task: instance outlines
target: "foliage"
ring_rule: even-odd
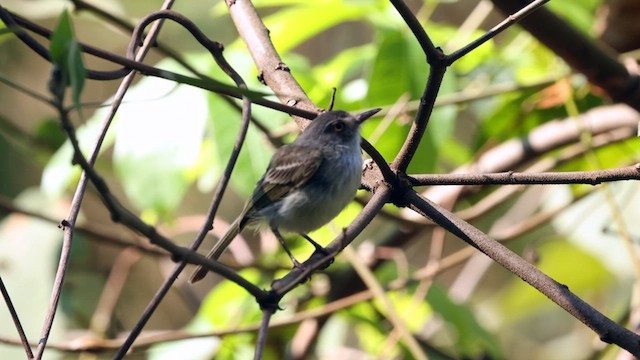
[[[558,310],[545,297],[518,279],[468,254],[465,264],[422,279],[419,274],[450,255],[463,253],[466,246],[452,236],[445,238],[404,211],[388,205],[353,246],[383,287],[401,320],[432,358],[513,358],[542,359],[554,349],[588,337],[589,331],[567,318],[548,338],[522,324],[542,321]],[[264,0],[255,2],[283,59],[312,101],[326,108],[336,87],[336,108],[354,111],[382,106],[389,115],[365,122],[363,134],[389,162],[404,145],[429,74],[429,64],[407,25],[387,1],[330,1]],[[162,79],[142,78],[129,91],[106,138],[96,167],[135,213],[183,246],[197,230],[191,214],[204,214],[235,145],[240,126],[238,108],[219,95]],[[521,29],[513,27],[456,62],[446,73],[428,129],[407,172],[411,174],[447,173],[478,159],[487,151],[532,132],[551,121],[576,116],[607,103],[605,96],[572,71],[560,58]],[[594,195],[587,211],[578,197],[593,190],[561,184],[549,190],[533,186],[519,193],[506,186],[462,191],[453,210],[462,211],[480,204],[501,191],[510,191],[509,197],[470,221],[490,234],[512,226],[525,226],[530,219],[562,204],[565,209],[531,230],[503,240],[519,254],[533,253],[536,266],[611,317],[622,316],[634,292],[634,244],[625,246],[622,225],[637,217],[636,185],[603,188],[616,194],[613,201],[601,192]],[[345,258],[339,256],[331,267],[285,297],[272,322],[291,321],[270,330],[264,358],[284,358],[296,352],[304,341],[310,343],[301,356],[324,358],[345,356],[411,358],[414,354],[384,304],[367,289]],[[78,240],[92,245],[79,248],[73,257],[74,270],[90,273],[91,289],[122,280],[123,294],[135,294],[106,305],[93,295],[78,303],[79,290],[67,292],[65,318],[98,340],[128,330],[157,288],[171,261],[166,255],[132,261],[117,243],[124,237],[139,244],[137,236],[113,226],[96,201],[85,206],[84,236]],[[185,342],[151,347],[150,358],[167,358],[193,349],[199,358],[251,358],[257,338],[255,331],[235,331],[258,324],[263,313],[245,289],[225,280],[208,282],[209,289],[174,288],[154,327],[165,330],[185,329],[190,332],[220,331],[217,341]],[[75,33],[87,41],[100,36],[90,23],[97,20],[84,11],[62,12],[49,46],[54,69],[61,69],[62,82],[50,86],[55,94],[62,94],[70,86],[73,104],[81,148],[87,154],[114,98],[104,99],[105,89],[86,79],[85,63]],[[261,126],[250,127],[212,233],[219,237],[226,222],[233,219],[265,169],[276,145],[296,137],[287,115],[254,104],[251,112]],[[33,126],[19,130],[57,150],[46,153],[47,165],[24,159],[14,172],[41,179],[38,189],[25,180],[22,195],[37,192],[40,209],[61,208],[68,203],[80,175],[69,139],[62,145],[59,131],[50,130],[52,111],[27,112]],[[526,159],[505,171],[523,171],[527,165],[559,161],[546,170],[574,171],[626,166],[637,160],[640,149],[636,140],[612,142],[598,148],[586,131],[580,139]],[[231,256],[221,259],[240,268],[239,274],[265,288],[286,269],[289,261],[269,234],[247,232],[232,245]],[[449,53],[484,33],[490,24],[463,31],[460,20],[446,10],[463,2],[427,1],[415,12],[435,43]],[[186,61],[217,81],[229,81],[205,51],[185,45],[188,32],[169,29],[168,41],[161,36],[159,43],[176,47]],[[598,1],[553,2],[552,9],[586,33],[590,31]],[[240,39],[230,40],[224,55],[254,90],[267,91],[260,83],[252,60]],[[0,232],[0,246],[15,257],[21,244],[9,246],[16,233],[34,233],[42,223],[17,224],[17,213],[4,218]],[[361,212],[360,204],[350,204],[330,225],[310,235],[325,245]],[[222,2],[201,14],[205,22],[224,23],[229,16]],[[593,223],[574,225],[587,212],[599,215],[598,225],[611,227],[606,237]],[[165,53],[154,66],[179,73],[186,71]],[[586,339],[582,350],[563,358],[578,359],[597,354]],[[295,253],[303,258],[312,253],[307,244],[290,239]],[[3,274],[14,291],[25,276],[11,271]],[[19,123],[17,114],[0,110],[2,122]],[[500,84],[516,84],[512,90],[483,95]],[[33,272],[45,276],[52,266],[49,258]],[[100,311],[107,311],[109,319],[102,329],[95,321]],[[1,31],[0,46],[14,52],[6,38],[12,33]],[[565,159],[569,146],[584,148],[578,155]],[[360,294],[365,300],[345,305],[340,303]],[[72,24],[94,31],[90,35],[74,30]],[[198,310],[186,299],[203,298]],[[21,99],[17,107],[29,108],[31,99]],[[9,142],[7,127],[0,127],[0,136]],[[96,111],[88,104],[95,98],[102,104]],[[47,294],[39,294],[38,306],[45,306]],[[4,169],[9,155],[0,156],[0,168]],[[14,328],[1,327],[2,334],[14,334]],[[64,219],[64,209],[48,216]],[[49,75],[39,74],[40,89]],[[317,314],[335,305],[333,312]],[[303,338],[311,327],[312,339]],[[1,77],[14,78],[9,70]],[[616,256],[599,256],[609,251]]]

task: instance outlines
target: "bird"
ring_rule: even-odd
[[[224,235],[218,241],[207,255],[209,259],[217,260],[237,235],[246,227],[268,226],[279,241],[296,268],[302,266],[292,254],[281,235],[280,230],[297,233],[306,239],[319,251],[326,251],[306,234],[324,225],[336,216],[354,197],[361,183],[362,165],[360,125],[382,109],[377,108],[354,115],[342,110],[329,111],[318,115],[292,143],[280,147],[273,156],[264,174],[257,183],[253,192],[239,215]],[[188,280],[193,284],[205,277],[209,270],[199,265]]]

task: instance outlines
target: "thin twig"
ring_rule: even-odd
[[[383,287],[372,272],[356,255],[354,250],[349,247],[344,249],[344,254],[367,287],[373,293],[375,298],[379,300],[385,310],[386,316],[390,323],[393,324],[395,330],[399,332],[413,359],[427,360],[428,358],[409,329],[407,324],[400,315],[385,292]]]
[[[151,245],[145,244],[134,243],[133,240],[124,240],[121,235],[114,235],[106,232],[98,228],[86,225],[80,225],[76,224],[74,227],[74,231],[89,235],[91,235],[86,238],[91,241],[103,241],[109,245],[125,248],[133,248],[143,253],[153,256],[162,256],[166,257],[167,253],[159,250]],[[9,200],[1,196],[0,197],[0,213],[5,212],[20,214],[47,222],[51,224],[60,225],[60,220],[37,213],[23,208],[14,204]]]
[[[104,19],[110,24],[114,25],[127,33],[132,33],[135,27],[135,26],[123,19],[93,4],[80,0],[71,0],[75,7],[75,10],[80,11],[86,11]],[[198,70],[187,62],[172,49],[165,44],[157,41],[153,45],[158,51],[171,58],[190,72],[200,77],[205,77]]]
[[[558,184],[583,184],[596,185],[607,182],[630,180],[640,180],[640,164],[620,168],[589,171],[524,173],[512,172],[470,174],[431,174],[409,175],[412,186],[439,185],[507,185]]]
[[[506,141],[495,147],[483,153],[471,164],[457,168],[452,172],[459,173],[487,173],[505,171],[516,169],[527,161],[535,158],[566,145],[576,142],[583,133],[583,129],[587,129],[594,135],[621,131],[627,134],[636,131],[640,116],[637,111],[623,104],[618,104],[594,108],[585,112],[577,117],[548,121],[537,127],[521,138],[516,138]],[[431,200],[438,203],[445,201],[451,195],[460,190],[455,186],[436,186],[428,189],[424,195]]]
[[[506,29],[538,9],[550,0],[535,0],[522,8],[518,11],[509,16],[499,24],[494,27],[472,42],[460,49],[447,56],[447,61],[451,64],[457,60],[491,39]]]
[[[111,108],[111,112],[107,115],[88,160],[84,160],[83,172],[76,188],[67,219],[63,221],[62,228],[64,233],[62,250],[52,292],[49,309],[43,326],[41,338],[36,353],[36,359],[38,360],[42,357],[54,319],[66,272],[68,265],[75,225],[85,193],[89,177],[86,171],[93,171],[93,167],[101,148],[112,120],[126,91],[133,80],[134,73],[130,72],[125,78],[118,90]],[[74,160],[82,156],[77,140],[71,139],[71,134],[75,135],[67,111],[63,109],[62,99],[55,99],[59,112],[63,126],[67,131],[75,150]],[[148,36],[137,59],[141,60],[154,42],[160,29],[159,24]],[[172,0],[166,0],[164,6],[170,7],[173,2]]]
[[[102,337],[106,336],[113,317],[116,306],[119,300],[131,269],[142,257],[143,253],[134,248],[124,248],[117,256],[111,267],[111,269],[102,290],[90,322],[89,328],[92,333],[98,336]]]
[[[173,258],[177,260],[186,260],[190,263],[204,266],[208,269],[217,273],[238,284],[259,300],[266,296],[265,292],[241,276],[234,270],[220,263],[211,260],[187,248],[179,246],[167,238],[158,233],[155,228],[147,224],[121,204],[117,198],[112,194],[109,188],[103,180],[88,163],[82,154],[75,134],[75,130],[66,116],[62,116],[63,125],[69,137],[70,142],[74,150],[74,156],[75,160],[82,168],[86,173],[88,178],[95,187],[101,199],[111,214],[113,221],[119,222],[145,236],[153,243],[163,248],[172,254]],[[62,226],[66,227],[69,225],[67,221],[63,221]]]
[[[131,43],[135,44],[146,26],[156,20],[167,18],[172,20],[187,28],[194,37],[207,49],[223,71],[234,80],[238,87],[246,89],[246,84],[240,76],[228,63],[223,57],[221,44],[210,40],[200,31],[198,27],[189,20],[179,14],[166,10],[152,13],[141,20],[134,32]],[[190,250],[196,251],[212,227],[215,216],[235,165],[246,136],[251,117],[251,103],[248,97],[243,97],[242,116],[242,124],[233,150],[208,211],[206,219],[192,243]],[[116,358],[123,357],[127,352],[163,299],[188,263],[184,258],[173,270],[149,303],[141,317],[128,336],[125,342],[116,354]]]
[[[5,77],[0,75],[0,83],[3,83],[8,86],[39,101],[43,103],[48,105],[52,105],[52,100],[44,95],[41,94],[22,85],[14,82]]]
[[[0,277],[0,292],[2,295],[9,311],[15,326],[20,338],[20,340],[25,350],[28,359],[32,359],[34,356],[23,328],[16,310],[12,302],[9,294],[5,286],[1,276]]]
[[[254,360],[261,360],[263,356],[264,349],[265,349],[270,320],[274,312],[270,309],[263,309],[262,314],[262,318],[260,326],[258,332],[258,336],[256,344],[256,350],[254,356]]]
[[[231,86],[208,77],[202,78],[194,78],[170,71],[158,68],[94,47],[79,42],[82,51],[115,64],[124,66],[122,70],[110,71],[94,71],[87,68],[87,77],[96,80],[110,80],[122,78],[132,70],[136,70],[142,74],[161,78],[211,91],[220,94],[240,99],[244,96],[249,96],[253,103],[307,119],[312,119],[317,116],[317,112],[286,105],[264,98],[265,94],[256,91],[241,89]],[[44,28],[6,10],[0,4],[0,19],[4,21],[7,26],[17,27],[21,26],[33,31],[47,38],[51,36],[51,30]],[[17,31],[21,40],[48,61],[50,60],[48,51],[23,31]]]

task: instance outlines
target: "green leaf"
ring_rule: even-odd
[[[74,40],[72,40],[69,45],[68,58],[67,64],[68,64],[67,70],[69,73],[70,83],[72,91],[72,99],[76,109],[81,110],[81,95],[84,87],[86,74],[86,69],[85,69],[79,44]]]
[[[52,34],[49,49],[52,62],[59,64],[63,64],[67,59],[66,54],[68,50],[69,43],[73,40],[73,31],[68,12],[65,8],[61,15],[57,25]]]
[[[389,335],[388,329],[382,327],[378,324],[375,325],[363,322],[355,324],[355,332],[358,338],[359,346],[369,354],[379,354],[384,351],[390,358],[400,358],[399,350],[397,346],[395,349],[389,349],[385,346]]]
[[[405,40],[403,33],[399,31],[388,30],[381,33],[380,45],[369,79],[369,87],[367,96],[367,100],[373,104],[381,104],[392,103],[401,96],[409,92],[412,87],[411,83],[414,76],[420,76],[413,72],[407,60],[410,59],[409,45]]]
[[[298,6],[283,9],[269,16],[264,19],[265,24],[270,31],[270,36],[276,48],[281,52],[286,52],[312,37],[336,25],[349,20],[354,20],[363,17],[369,12],[375,9],[375,3],[365,2],[349,2],[333,0],[316,2],[310,1],[305,2]]]
[[[207,120],[207,131],[205,135],[206,149],[204,155],[209,161],[205,164],[198,184],[200,191],[209,191],[213,188],[226,165],[235,145],[241,124],[241,113],[219,96],[211,94],[207,97],[209,112]],[[230,180],[231,185],[240,195],[249,196],[260,178],[266,169],[274,150],[261,131],[251,124]],[[264,107],[252,106],[252,116],[260,120],[262,124],[271,130],[279,128],[287,121],[291,121],[289,116]],[[225,56],[238,72],[242,74],[250,73],[256,69],[251,57],[244,50],[225,50]],[[216,79],[226,76],[217,66],[208,70]],[[255,77],[247,78],[247,82],[250,87],[257,86],[258,82]]]
[[[333,87],[337,88],[336,99],[337,97],[336,106],[342,109],[360,109],[364,107],[364,104],[354,103],[362,101],[366,96],[367,89],[366,85],[360,87],[361,91],[356,94],[350,94],[347,86],[349,81],[355,80],[361,83],[366,83],[361,77],[367,73],[368,69],[372,63],[376,53],[376,50],[373,45],[369,44],[343,50],[333,58],[325,63],[316,65],[312,68],[314,84],[304,89],[308,89],[309,97],[322,106],[329,103]]]
[[[34,136],[37,141],[42,144],[46,146],[46,148],[53,150],[57,149],[62,146],[65,142],[67,138],[66,134],[62,128],[59,120],[55,119],[47,118],[40,121],[37,125],[34,132]]]
[[[15,30],[7,28],[5,24],[4,23],[0,23],[0,43],[6,40],[7,39],[9,39],[9,37],[3,37],[3,35],[12,34],[16,31]]]
[[[424,324],[427,319],[434,313],[428,303],[424,302],[415,302],[413,294],[405,292],[388,292],[387,296],[402,319],[406,324],[411,332],[418,332]],[[383,314],[388,312],[384,307],[383,304],[376,299],[375,304]]]
[[[464,74],[472,72],[495,57],[496,51],[493,40],[489,40],[481,45],[465,56],[457,60],[452,66],[453,69],[458,72]],[[464,45],[483,35],[484,31],[475,31],[467,40]]]
[[[443,288],[437,284],[432,284],[427,295],[427,300],[435,312],[441,315],[444,321],[445,321],[455,328],[458,338],[455,346],[465,358],[480,358],[484,357],[495,358],[503,358],[498,341],[478,323],[472,311],[466,306],[453,302],[448,296]]]
[[[396,119],[389,126],[383,129],[383,133],[377,141],[373,144],[386,160],[390,162],[401,148],[410,128],[410,124],[402,123]],[[380,120],[367,120],[363,126],[362,133],[363,137],[367,139],[371,139],[372,135],[381,132],[376,128],[382,125]]]
[[[567,21],[577,27],[582,31],[589,34],[593,33],[595,28],[593,24],[594,24],[598,8],[603,2],[599,0],[582,0],[577,2],[569,1],[551,1],[547,6],[555,12],[563,17]]]
[[[75,107],[79,110],[81,103],[80,99],[84,85],[86,73],[79,44],[74,39],[72,24],[67,10],[65,9],[62,14],[58,23],[52,35],[49,49],[51,58],[53,65],[52,77],[49,84],[50,90],[55,96],[62,100],[65,88],[71,85],[72,93],[72,99]]]
[[[408,169],[409,173],[429,173],[437,171],[437,167],[440,154],[448,151],[445,145],[447,141],[451,140],[454,133],[456,116],[458,112],[456,106],[445,106],[434,109],[432,113],[426,132],[412,160]]]
[[[220,176],[227,164],[230,155],[234,148],[241,124],[241,116],[240,112],[217,94],[207,94],[208,114],[202,149],[194,174],[198,177],[198,189],[203,192],[211,191],[217,183]],[[274,150],[273,146],[267,141],[263,133],[254,126],[250,124],[247,136],[230,180],[230,184],[240,195],[249,196],[260,178],[266,169]],[[291,121],[289,116],[264,107],[252,106],[252,116],[260,120],[262,124],[271,130],[279,129],[286,121]],[[250,56],[245,50],[227,49],[224,56],[240,74],[250,74],[255,71],[255,66]],[[216,65],[210,65],[202,71],[217,79],[227,77]],[[201,55],[190,57],[192,63],[207,63],[211,64],[211,60],[207,57]],[[260,85],[256,77],[247,76],[245,80],[250,88],[255,88]]]

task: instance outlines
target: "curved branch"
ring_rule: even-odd
[[[168,10],[161,10],[145,16],[135,28],[127,51],[129,56],[133,58],[135,49],[147,26],[157,20],[168,19],[175,21],[188,30],[200,44],[208,50],[218,65],[236,84],[241,89],[247,90],[247,85],[239,74],[231,66],[222,55],[223,45],[214,41],[205,36],[195,24],[181,14]],[[206,219],[192,243],[190,251],[195,252],[201,244],[213,225],[214,219],[236,163],[241,149],[246,137],[251,118],[251,101],[247,96],[243,96],[242,115],[241,127],[237,136],[236,143],[228,161],[207,213]],[[188,263],[187,258],[183,258],[175,267],[150,302],[123,344],[118,351],[115,358],[124,357],[151,317]],[[259,303],[264,296],[265,292],[254,292],[253,294]]]
[[[317,111],[310,111],[297,107],[293,107],[263,98],[266,94],[255,91],[237,88],[208,77],[194,78],[170,71],[161,69],[85,44],[79,43],[81,51],[113,63],[124,66],[123,70],[103,71],[87,70],[87,77],[96,80],[110,80],[119,79],[125,76],[132,70],[137,71],[144,75],[157,77],[196,87],[239,99],[243,96],[249,97],[253,103],[307,119],[314,119],[317,115]],[[49,62],[49,52],[19,27],[21,26],[47,38],[51,36],[52,31],[44,28],[6,10],[0,4],[0,18],[8,27],[15,28],[21,40],[31,47],[41,49],[36,52]]]

